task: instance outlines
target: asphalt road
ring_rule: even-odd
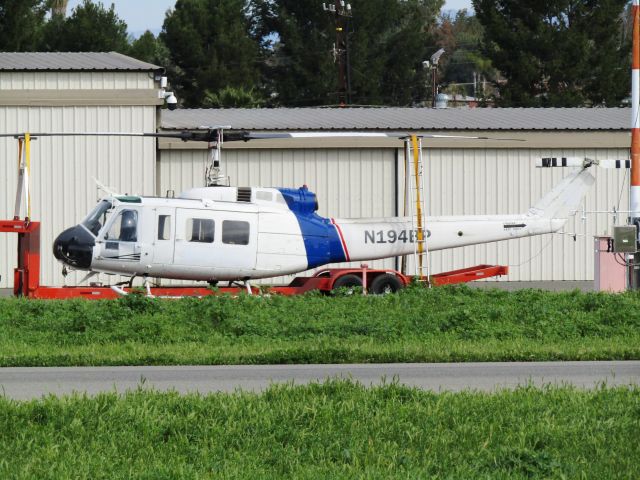
[[[640,361],[606,361],[601,362],[460,363],[450,364],[357,364],[335,365],[269,365],[247,366],[175,366],[119,367],[5,368],[0,368],[0,389],[7,397],[20,400],[36,398],[49,394],[68,394],[74,392],[85,392],[91,395],[101,392],[115,391],[122,392],[140,387],[182,392],[228,392],[239,389],[259,392],[272,383],[290,382],[300,384],[337,377],[354,379],[368,386],[396,380],[403,384],[436,391],[446,390],[453,391],[468,389],[488,391],[531,383],[535,385],[558,384],[571,384],[581,388],[592,388],[604,382],[608,385],[640,385]]]

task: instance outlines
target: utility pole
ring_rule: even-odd
[[[351,79],[349,49],[349,21],[352,16],[352,8],[350,3],[346,3],[345,0],[335,0],[335,3],[330,4],[323,3],[323,9],[329,13],[334,17],[336,33],[336,39],[333,51],[335,61],[338,65],[338,102],[341,107],[345,106],[351,102]]]
[[[432,80],[432,108],[435,108],[436,104],[436,98],[438,93],[437,80],[437,65],[432,65],[432,76],[431,74]]]
[[[68,0],[53,0],[51,3],[51,9],[52,15],[57,15],[62,17],[66,17],[67,8],[68,2]]]
[[[477,101],[477,89],[478,79],[478,75],[476,71],[474,71],[473,74],[473,93],[474,101]]]
[[[445,49],[441,48],[431,56],[430,61],[432,77],[432,107],[435,108],[436,104],[436,99],[438,92],[438,82],[437,75],[439,60],[441,56],[445,53]]]

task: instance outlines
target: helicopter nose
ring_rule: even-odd
[[[79,269],[89,269],[91,265],[93,248],[95,244],[95,239],[86,229],[79,225],[77,225],[62,232],[55,240],[53,246],[53,252],[55,257],[70,266]]]

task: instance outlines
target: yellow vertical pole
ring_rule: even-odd
[[[404,184],[403,207],[403,211],[402,215],[407,218],[408,214],[410,191],[410,185],[409,166],[408,151],[407,142],[405,138],[403,152],[404,150],[403,167],[404,165],[403,176]],[[400,272],[406,275],[407,273],[407,255],[403,255],[401,261]]]
[[[420,155],[417,135],[411,135],[411,139],[413,150],[413,163],[416,194],[416,205],[417,227],[417,240],[418,244],[417,247],[419,267],[419,271],[422,272],[423,266],[423,256],[424,246],[423,239],[424,239],[423,230],[421,197],[421,191],[419,166],[419,155]]]

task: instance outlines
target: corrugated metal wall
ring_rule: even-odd
[[[402,205],[403,185],[403,152],[399,153],[396,167],[396,151],[392,149],[328,149],[297,150],[267,149],[227,150],[224,154],[224,165],[233,185],[268,186],[298,186],[306,182],[319,196],[320,214],[344,218],[395,215],[397,205]],[[550,150],[522,149],[443,148],[424,150],[429,186],[428,209],[430,215],[512,214],[524,212],[568,173],[568,169],[536,169],[534,160],[542,156],[586,156],[592,158],[628,158],[628,149],[580,149]],[[613,217],[605,214],[588,214],[585,223],[577,216],[568,222],[565,231],[579,234],[575,242],[571,236],[558,234],[434,252],[431,256],[431,271],[435,273],[485,263],[510,265],[510,275],[502,280],[516,281],[553,280],[593,280],[593,235],[609,232]],[[159,164],[159,193],[163,195],[169,189],[180,191],[193,185],[202,185],[206,158],[205,150],[163,150]],[[610,209],[614,206],[626,211],[628,199],[624,170],[592,169],[596,176],[596,183],[586,199],[586,211]],[[394,260],[371,263],[377,266],[394,267]],[[395,189],[396,168],[399,173],[398,184]],[[619,222],[624,223],[626,215],[621,213]]]
[[[234,149],[223,152],[223,164],[233,186],[296,187],[306,184],[319,198],[319,215],[345,218],[391,216],[395,215],[396,205],[395,165],[396,161],[394,150],[367,149],[247,150]],[[159,162],[159,194],[164,195],[167,190],[174,190],[177,196],[182,190],[195,186],[202,186],[204,181],[204,170],[207,163],[206,150],[162,150]],[[394,268],[395,259],[370,262],[371,267]],[[289,278],[280,278],[266,283],[287,283]]]
[[[52,257],[51,246],[56,235],[66,228],[79,222],[94,205],[100,195],[92,177],[120,191],[130,193],[153,194],[155,190],[155,140],[136,138],[68,138],[42,138],[32,142],[32,218],[42,222],[41,253],[41,282],[47,285],[62,285],[61,265]],[[88,131],[132,132],[156,131],[156,106],[97,106],[0,106],[0,132],[65,131],[69,132]],[[0,76],[0,90],[128,89],[154,89],[154,79],[147,73],[115,72],[3,72]],[[17,140],[4,138],[0,142],[0,176],[3,180],[4,187],[0,193],[0,219],[13,217],[17,175]],[[16,235],[1,234],[0,239],[0,288],[8,288],[13,282],[13,269],[16,263]],[[67,279],[68,284],[76,283],[80,276],[70,275]]]
[[[153,89],[155,85],[153,76],[147,73],[131,72],[82,72],[78,71],[74,72],[40,71],[14,72],[3,71],[0,75],[0,90],[58,90],[81,89],[96,90],[129,89]]]
[[[523,149],[436,149],[424,151],[430,188],[428,211],[433,215],[514,214],[523,213],[565,176],[569,173],[569,168],[539,169],[534,167],[535,158],[553,156],[624,159],[629,157],[628,149],[575,149],[553,150]],[[431,256],[432,272],[445,271],[483,263],[510,265],[510,275],[502,280],[516,281],[559,280],[593,280],[593,236],[609,233],[613,220],[610,214],[587,214],[584,223],[579,214],[567,223],[564,232],[580,233],[575,242],[571,236],[556,234],[434,252]],[[624,170],[608,170],[591,168],[597,179],[586,199],[586,211],[611,210],[613,206],[620,210],[628,210],[628,195]],[[627,214],[620,214],[618,223],[625,223]]]

